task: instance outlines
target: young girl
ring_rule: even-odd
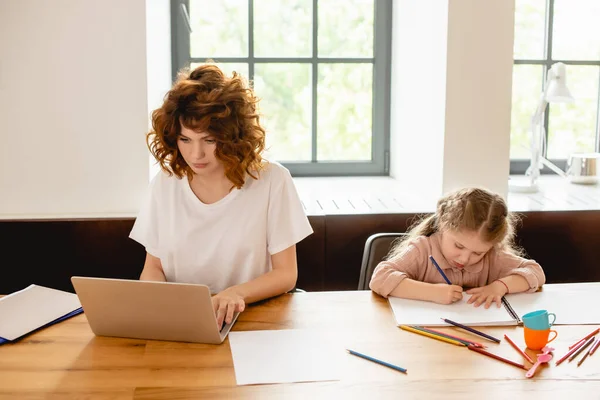
[[[443,304],[449,304],[463,299],[463,287],[471,288],[465,292],[471,295],[468,301],[477,307],[484,303],[486,309],[494,302],[500,307],[502,296],[508,293],[534,292],[545,283],[545,274],[537,262],[520,257],[521,251],[513,244],[515,217],[508,212],[506,203],[500,196],[480,188],[467,188],[450,193],[439,200],[436,212],[416,224],[400,242],[396,243],[385,260],[379,263],[371,278],[370,287],[373,291],[385,297],[389,296],[430,301]],[[452,284],[448,285],[428,256],[432,255]]]
[[[163,105],[152,113],[152,130],[147,136],[149,148],[161,169],[150,185],[150,192],[137,217],[130,237],[145,246],[147,255],[140,279],[205,284],[210,288],[218,324],[231,322],[235,312],[242,312],[246,304],[284,293],[295,287],[297,276],[296,244],[312,232],[289,171],[280,164],[264,160],[261,154],[265,146],[265,131],[259,121],[256,96],[245,80],[235,73],[229,78],[216,66],[210,64],[181,72],[171,90],[166,94]]]

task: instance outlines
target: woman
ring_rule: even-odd
[[[269,162],[261,157],[265,144],[265,130],[260,124],[257,108],[258,99],[238,74],[227,78],[216,65],[203,65],[191,71],[182,71],[172,89],[166,94],[163,105],[152,113],[152,129],[147,136],[148,147],[162,169],[151,182],[149,195],[142,207],[129,237],[145,246],[147,254],[140,280],[168,281],[205,284],[210,288],[218,324],[231,322],[235,312],[242,312],[247,304],[284,293],[294,288],[297,278],[296,243],[313,233],[288,170],[276,162]]]

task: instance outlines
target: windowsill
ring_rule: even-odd
[[[419,195],[396,179],[388,177],[314,177],[309,178],[294,178],[298,192],[308,215],[386,214],[391,213],[429,213],[435,210],[437,199]],[[509,210],[517,212],[545,211],[600,210],[600,185],[587,185],[573,184],[557,175],[543,175],[539,182],[540,190],[535,193],[521,193],[509,192],[508,197]],[[517,181],[525,178],[522,176],[511,176],[511,180]]]
[[[429,213],[435,210],[437,198],[430,198],[421,194],[394,178],[386,177],[305,177],[293,179],[307,214],[312,216],[323,215],[393,214],[398,213],[402,214]],[[559,211],[600,210],[600,185],[585,185],[573,184],[556,175],[545,175],[540,178],[540,190],[536,193],[519,193],[509,192],[508,197],[509,210],[517,212],[538,211]],[[60,215],[0,215],[0,221],[21,220],[38,221],[69,220],[122,219],[136,218],[136,212],[125,213],[95,213]],[[524,180],[524,176],[511,176],[515,181]]]

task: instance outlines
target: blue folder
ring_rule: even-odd
[[[13,343],[18,341],[34,332],[38,331],[42,329],[55,324],[72,317],[79,314],[83,313],[83,308],[81,307],[69,313],[50,322],[20,337],[13,340],[8,340],[0,337],[0,345],[7,343]]]

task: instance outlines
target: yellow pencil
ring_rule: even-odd
[[[401,329],[416,333],[422,335],[436,339],[442,341],[456,345],[461,346],[466,346],[465,344],[455,340],[442,336],[412,328],[412,327],[404,325],[399,326]]]

